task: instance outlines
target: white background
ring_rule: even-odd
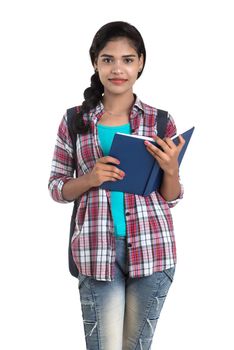
[[[191,1],[187,0],[141,1],[76,1],[68,0],[14,1],[8,0],[0,9],[1,55],[0,75],[1,93],[1,201],[0,285],[1,349],[34,349],[85,349],[81,313],[76,279],[69,275],[67,261],[68,230],[72,205],[60,205],[52,201],[47,190],[51,160],[58,126],[66,108],[82,103],[84,90],[88,85],[93,71],[89,59],[88,51],[94,34],[104,23],[115,20],[125,20],[136,26],[142,34],[147,50],[147,60],[145,70],[134,90],[144,102],[169,111],[176,121],[178,131],[182,132],[187,127],[195,125],[196,129],[181,169],[181,175],[185,188],[185,198],[173,211],[178,251],[178,264],[175,279],[159,321],[152,349],[167,350],[171,348],[183,350],[212,349],[233,349],[233,238],[233,177],[231,170],[233,160],[232,121],[234,111],[233,102],[234,61],[233,46],[233,13],[230,1]]]

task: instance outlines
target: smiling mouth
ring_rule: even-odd
[[[128,79],[119,79],[115,78],[113,79],[109,79],[110,82],[114,84],[118,84],[117,85],[125,83],[127,80]]]

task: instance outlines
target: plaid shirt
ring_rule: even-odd
[[[183,189],[177,200],[168,202],[156,191],[147,196],[142,196],[124,193],[126,221],[126,235],[128,250],[129,276],[135,278],[150,275],[154,272],[170,268],[176,264],[176,247],[170,210],[182,197]],[[80,273],[85,275],[92,276],[96,279],[110,281],[114,278],[115,254],[115,239],[113,223],[110,207],[110,191],[99,188],[92,188],[78,198],[78,208],[76,218],[76,226],[71,244],[73,257]],[[51,175],[49,181],[49,189],[52,197],[56,202],[66,203],[62,195],[63,185],[72,178],[74,173],[73,165],[73,149],[67,126],[67,115],[65,114],[59,127],[52,164]],[[77,135],[77,142],[78,176],[88,173],[94,166],[98,158],[103,156],[97,132],[97,123],[104,113],[103,105],[101,101],[96,108],[90,111],[89,115],[84,115],[84,120],[90,119],[91,123],[91,132]],[[136,97],[130,116],[130,121],[132,133],[152,137],[157,129],[157,109],[143,103]],[[166,130],[166,136],[171,137],[176,134],[176,127],[172,118],[168,113],[168,122]]]

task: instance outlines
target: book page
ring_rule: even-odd
[[[138,135],[128,134],[121,133],[117,132],[117,134],[126,136],[131,137],[137,138],[150,141],[155,142],[155,140],[153,138],[145,136]]]

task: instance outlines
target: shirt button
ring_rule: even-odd
[[[132,245],[131,243],[128,243],[128,246],[129,248],[133,246]]]
[[[129,216],[130,214],[130,212],[126,212],[126,216]]]

